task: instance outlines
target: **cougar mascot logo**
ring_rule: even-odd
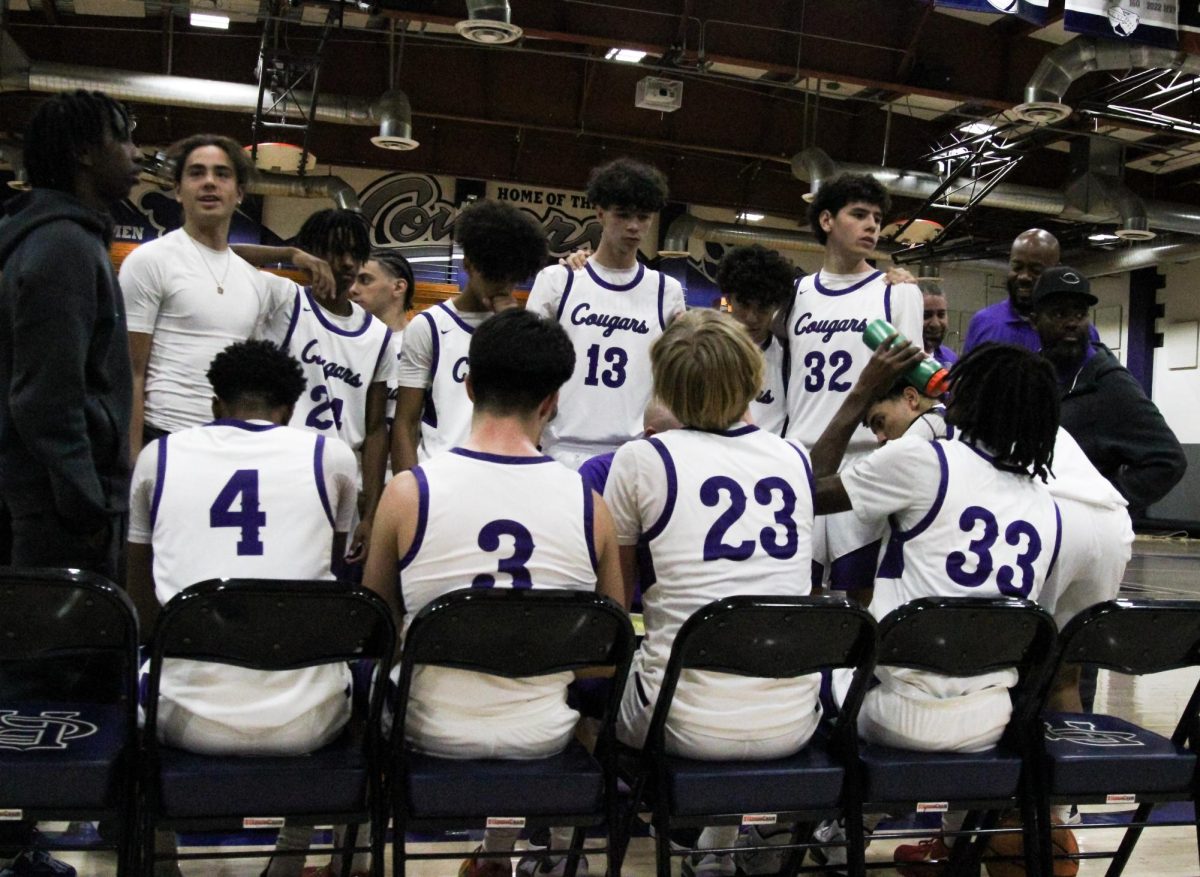
[[[46,750],[60,750],[68,748],[69,742],[97,734],[98,728],[95,724],[77,718],[79,712],[44,711],[36,715],[21,715],[15,710],[0,710],[0,749],[23,751]]]

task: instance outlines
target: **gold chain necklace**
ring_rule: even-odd
[[[203,265],[216,285],[218,294],[224,294],[224,284],[230,269],[232,256],[232,252],[227,246],[225,269],[219,281],[208,263],[208,260],[198,243],[185,231],[185,235],[195,249]]]

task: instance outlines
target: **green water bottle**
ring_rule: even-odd
[[[906,380],[926,396],[938,398],[948,390],[948,369],[932,357],[927,356],[905,374]],[[886,320],[881,318],[872,321],[867,327],[863,334],[864,343],[874,351],[880,344],[891,335],[896,334],[893,345],[903,346],[910,342]]]

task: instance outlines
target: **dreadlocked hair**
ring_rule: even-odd
[[[1059,421],[1059,390],[1052,366],[1042,357],[1016,345],[988,343],[973,349],[954,365],[949,376],[950,420],[968,442],[978,442],[994,455],[999,468],[1023,472],[1046,481],[1049,475]]]
[[[55,95],[39,105],[27,127],[23,145],[25,169],[32,187],[74,192],[74,180],[81,153],[104,144],[106,133],[119,142],[130,140],[133,125],[127,110],[121,103],[99,91],[76,90]]]
[[[371,250],[368,221],[359,212],[341,208],[329,208],[310,215],[297,234],[295,242],[299,248],[318,257],[335,256],[348,253],[359,263],[367,261]]]

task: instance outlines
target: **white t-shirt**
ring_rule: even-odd
[[[397,382],[400,388],[427,390],[422,414],[418,460],[423,461],[436,453],[461,444],[469,436],[473,405],[466,393],[467,357],[471,337],[475,329],[491,316],[492,312],[460,312],[452,301],[445,301],[418,313],[406,329]]]
[[[896,608],[921,597],[1020,597],[1036,600],[1057,555],[1061,537],[1058,513],[1052,497],[1040,480],[995,467],[987,452],[958,440],[929,441],[905,435],[844,469],[840,476],[856,515],[871,520],[889,518],[892,532],[881,555],[870,612],[878,620]],[[953,697],[995,686],[1011,687],[1016,681],[1015,669],[961,680],[912,670],[879,667],[879,679],[910,689],[910,697],[929,699]]]
[[[208,422],[212,417],[212,390],[206,376],[213,357],[229,345],[250,338],[262,314],[270,312],[288,300],[295,285],[290,280],[257,270],[230,249],[218,253],[193,240],[182,228],[137,247],[122,263],[119,278],[125,302],[129,332],[152,334],[145,386],[145,423],[169,433]],[[217,293],[218,283],[225,291]]]
[[[872,353],[861,336],[872,319],[885,318],[910,340],[920,341],[923,323],[923,297],[918,287],[912,284],[888,285],[882,273],[874,270],[850,275],[834,275],[821,271],[800,279],[787,322],[792,377],[788,384],[788,437],[801,441],[807,447],[813,446],[835,415]],[[847,447],[848,454],[870,451],[877,443],[868,428],[859,426]]]
[[[220,577],[257,578],[333,579],[330,569],[334,532],[347,532],[355,505],[357,465],[351,450],[339,440],[261,421],[222,420],[175,433],[151,443],[138,456],[131,487],[129,541],[153,546],[156,597],[163,604],[191,584]],[[322,665],[295,671],[261,671],[203,662],[171,660],[164,665],[161,681],[163,727],[169,722],[176,708],[231,729],[231,736],[263,734],[288,725],[313,709],[336,713],[344,708],[349,672],[345,664]]]
[[[646,543],[655,580],[642,581],[646,636],[634,658],[630,685],[638,685],[652,704],[656,699],[679,627],[696,611],[714,601],[736,595],[805,595],[810,593],[813,510],[813,481],[807,455],[798,446],[753,426],[741,424],[727,431],[711,432],[682,428],[623,445],[616,453],[604,492],[621,546]],[[815,728],[818,680],[814,678],[771,680],[686,670],[673,701],[670,722],[718,737],[776,736],[808,717]]]
[[[651,396],[652,383],[649,350],[669,322],[686,309],[682,287],[677,280],[639,264],[632,269],[617,271],[602,266],[592,258],[580,272],[556,265],[542,270],[535,280],[526,309],[557,322],[565,329],[576,351],[576,364],[572,376],[561,388],[557,416],[549,423],[543,435],[543,447],[553,456],[558,445],[566,454],[597,454],[609,451],[642,433],[643,414]]]

